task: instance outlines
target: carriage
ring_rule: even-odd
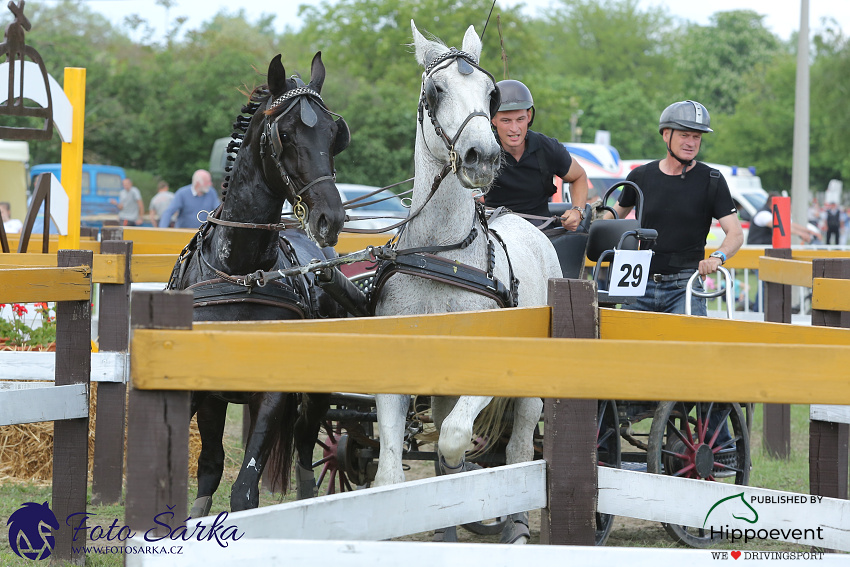
[[[597,453],[599,465],[675,476],[746,485],[749,479],[750,465],[749,431],[752,424],[752,404],[667,402],[621,400],[599,400],[597,416]],[[345,491],[369,485],[375,477],[381,444],[373,432],[377,420],[373,395],[336,393],[325,419],[326,439],[318,441],[324,454],[313,465],[320,470],[319,481],[323,493]],[[639,241],[652,240],[654,231],[641,229],[641,219],[618,219],[589,222],[591,210],[585,215],[588,222],[575,233],[551,231],[549,237],[554,240],[564,272],[572,277],[582,277],[585,256],[597,264],[592,273],[598,285],[600,306],[610,306],[629,301],[626,297],[610,296],[603,267],[617,249],[636,249]],[[431,422],[428,400],[411,398],[406,423],[404,461],[434,461],[435,474],[441,474],[436,450],[426,450],[426,429]],[[707,531],[665,523],[664,529],[677,541],[693,547],[706,547],[715,541]],[[478,466],[495,466],[505,464],[504,446],[508,439],[506,433],[486,451],[474,453],[470,460]],[[596,514],[596,545],[604,545],[613,527],[613,516]],[[468,530],[481,535],[499,534],[504,518],[464,525]],[[712,415],[719,416],[718,422],[725,422],[731,433],[730,439],[722,440],[718,426],[708,427]],[[367,271],[351,279],[368,292],[375,276]],[[727,286],[712,292],[693,292],[705,297],[715,297],[732,290],[728,271],[723,270]],[[535,432],[535,458],[542,458],[542,419]],[[619,183],[609,188],[608,195],[627,183]],[[732,303],[727,298],[730,319]],[[476,443],[482,446],[486,441],[479,438]],[[558,214],[556,203],[551,212]]]

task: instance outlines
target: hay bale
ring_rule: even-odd
[[[23,482],[39,484],[51,484],[53,474],[53,422],[38,423],[4,426],[0,427],[0,482]],[[88,458],[88,473],[90,482],[93,466],[93,462],[97,399],[97,383],[92,383],[89,407]],[[201,445],[200,436],[195,418],[193,418],[190,427],[189,452],[189,474],[192,479],[197,476],[197,463]],[[126,436],[125,438],[125,457],[126,455]]]

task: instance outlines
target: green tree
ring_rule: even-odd
[[[712,14],[709,26],[689,25],[674,42],[675,77],[674,92],[682,92],[682,97],[701,101],[713,113],[734,113],[739,98],[751,88],[751,76],[754,69],[763,68],[775,57],[789,51],[776,36],[764,27],[763,21],[764,17],[751,10],[737,10]]]

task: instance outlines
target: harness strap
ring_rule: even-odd
[[[416,276],[451,285],[485,296],[495,301],[502,308],[515,306],[511,292],[500,281],[493,278],[480,269],[430,254],[425,253],[400,256],[394,261],[381,262],[377,270],[370,299],[370,312],[374,313],[378,295],[377,290],[381,289],[386,281],[392,276],[399,273]]]
[[[217,305],[243,303],[252,303],[284,308],[296,313],[300,319],[308,318],[309,308],[300,295],[296,293],[292,287],[283,282],[274,281],[264,287],[247,287],[219,278],[195,283],[185,289],[193,291],[193,307],[203,307]]]

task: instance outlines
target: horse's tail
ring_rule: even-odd
[[[467,456],[474,457],[484,454],[496,445],[513,420],[507,419],[513,415],[514,398],[497,398],[492,400],[476,418],[473,425],[473,432],[477,435],[477,439],[483,439],[484,441],[475,443],[475,448]]]
[[[272,492],[286,492],[289,486],[294,449],[295,424],[298,418],[298,404],[297,393],[286,393],[278,408],[261,451],[262,462],[266,463],[266,467],[271,484]]]

